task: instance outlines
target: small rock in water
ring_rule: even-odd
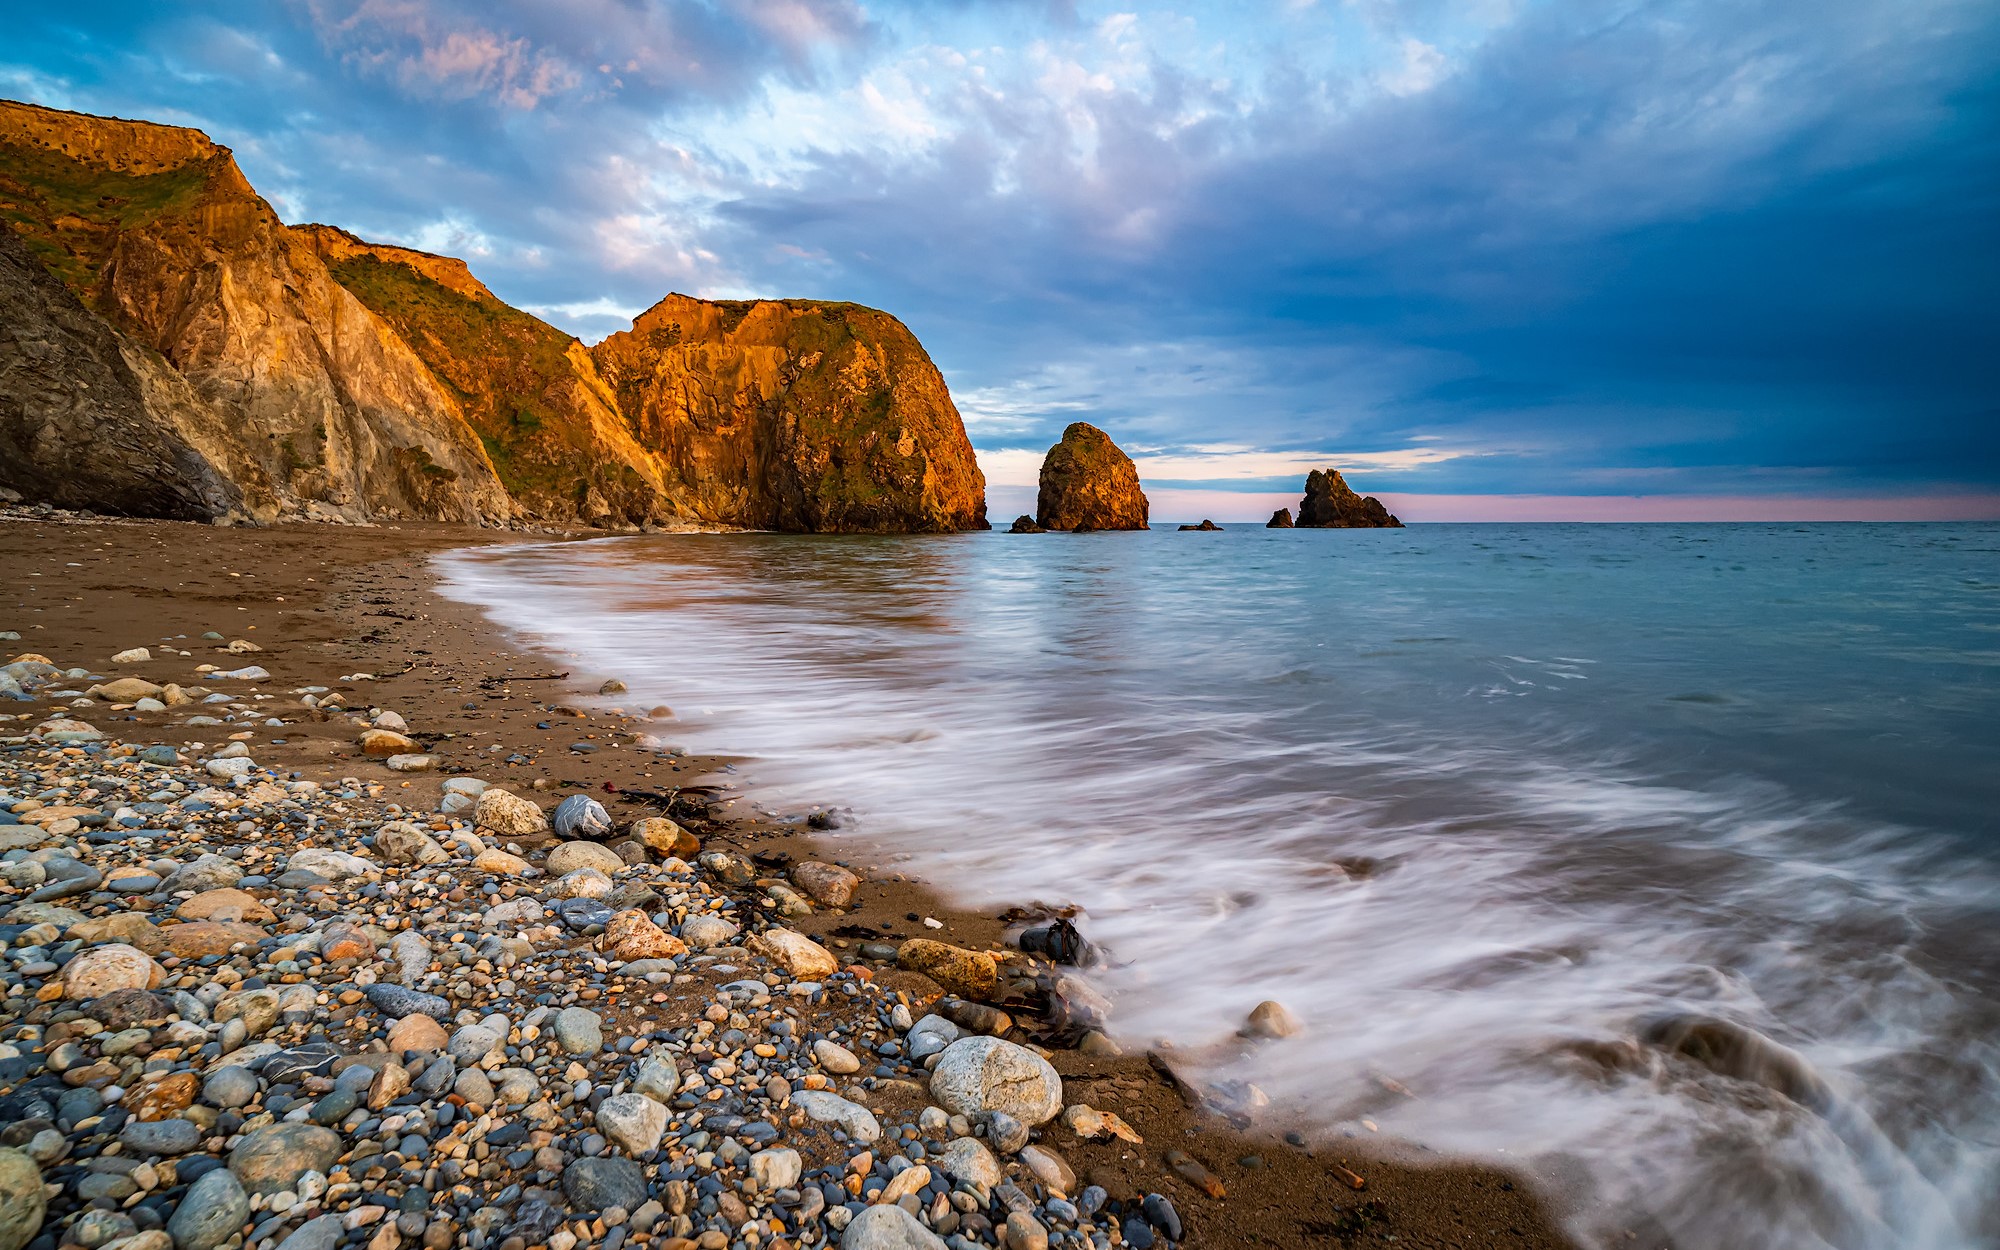
[[[1245,1036],[1275,1039],[1294,1036],[1303,1029],[1303,1024],[1294,1013],[1277,1001],[1267,1000],[1258,1004],[1250,1013],[1243,1031]]]

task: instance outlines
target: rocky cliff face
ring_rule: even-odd
[[[157,447],[176,484],[142,483],[124,458],[111,457],[86,494],[122,507],[338,518],[413,516],[476,522],[540,519],[614,525],[685,521],[795,530],[931,531],[984,527],[983,479],[941,377],[910,333],[890,316],[854,306],[779,302],[721,305],[674,295],[595,350],[497,299],[459,260],[365,241],[329,226],[286,227],[246,183],[228,151],[193,130],[86,116],[0,101],[0,210],[31,256],[74,297],[66,320],[47,310],[12,350],[0,411],[21,438],[0,444],[0,481],[40,481],[36,466],[82,417],[52,405],[65,361],[122,360],[136,382],[93,410],[91,427],[128,448]],[[9,282],[28,281],[18,249]]]
[[[589,352],[640,444],[659,453],[671,492],[696,514],[764,529],[873,532],[985,529],[984,481],[944,381],[914,336],[892,316],[856,305],[799,301],[711,302],[672,294]]]
[[[227,440],[219,417],[169,365],[89,311],[8,232],[0,231],[0,398],[0,484],[22,495],[62,506],[125,514],[199,520],[232,512],[241,506],[241,490],[199,447]]]
[[[1337,470],[1313,470],[1308,476],[1296,526],[1302,528],[1402,528],[1402,523],[1373,496],[1360,496],[1349,487]]]
[[[1140,487],[1134,463],[1104,432],[1084,422],[1070,424],[1060,441],[1046,455],[1039,477],[1037,522],[1046,529],[1074,531],[1113,530],[1140,530],[1148,528],[1149,504]]]

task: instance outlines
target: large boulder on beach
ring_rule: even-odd
[[[897,962],[900,967],[927,976],[948,993],[976,1000],[991,998],[997,986],[997,964],[991,954],[958,947],[928,939],[910,939],[898,947]]]
[[[1313,470],[1307,477],[1304,496],[1299,507],[1297,528],[1399,528],[1403,525],[1376,497],[1359,495],[1350,488],[1337,470]]]
[[[1028,1048],[993,1037],[975,1036],[957,1040],[940,1053],[931,1077],[930,1096],[949,1113],[969,1116],[995,1112],[1006,1114],[1031,1127],[1052,1119],[1062,1108],[1062,1082],[1054,1067]]]
[[[1148,528],[1149,504],[1142,491],[1134,463],[1101,429],[1079,421],[1068,426],[1060,442],[1048,451],[1040,472],[1036,522],[1045,529],[1080,532],[1103,530],[1142,530]]]
[[[496,787],[489,787],[479,794],[474,805],[474,823],[476,828],[503,838],[533,837],[549,830],[548,820],[540,808],[533,802]]]

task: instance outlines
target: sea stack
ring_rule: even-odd
[[[1266,528],[1278,529],[1287,528],[1295,528],[1290,508],[1281,507],[1274,512],[1271,518],[1266,524]]]
[[[1047,452],[1040,474],[1036,522],[1045,529],[1078,532],[1101,530],[1147,530],[1149,503],[1141,490],[1134,462],[1102,431],[1084,422],[1070,424],[1059,443]]]
[[[1205,519],[1198,524],[1183,524],[1178,527],[1180,531],[1219,532],[1222,528],[1211,519]]]
[[[1402,523],[1373,496],[1359,496],[1347,485],[1337,470],[1314,470],[1308,475],[1297,521],[1298,528],[1402,528]],[[1272,526],[1279,524],[1274,516]]]
[[[1041,525],[1037,524],[1033,517],[1024,514],[1016,518],[1008,532],[1016,534],[1038,534],[1047,532]]]

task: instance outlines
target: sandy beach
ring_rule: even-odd
[[[895,1148],[929,1141],[930,1159],[954,1134],[927,1091],[926,1064],[910,1060],[907,1019],[956,1010],[935,980],[896,965],[895,946],[919,937],[998,957],[1001,976],[1060,973],[1005,945],[1011,917],[954,909],[948,882],[917,882],[852,861],[838,833],[760,814],[719,761],[671,754],[671,710],[620,706],[615,673],[582,672],[562,657],[517,648],[469,608],[436,595],[426,557],[447,547],[512,541],[510,534],[443,526],[222,528],[188,523],[49,519],[16,513],[0,524],[0,564],[15,595],[0,626],[21,634],[6,650],[110,678],[253,693],[254,717],[190,725],[201,704],[140,711],[102,699],[11,703],[10,767],[78,786],[88,758],[24,735],[51,716],[74,716],[119,745],[172,747],[189,766],[241,741],[260,778],[318,783],[305,808],[334,793],[356,797],[312,822],[313,845],[381,859],[384,815],[412,823],[453,858],[380,869],[369,881],[412,893],[370,896],[255,885],[273,934],[346,923],[453,943],[466,914],[535,898],[548,905],[558,873],[489,873],[467,861],[472,813],[441,814],[447,781],[475,778],[549,809],[573,794],[597,799],[623,842],[636,821],[669,816],[730,865],[720,870],[681,847],[685,875],[658,881],[663,856],[625,853],[614,884],[688,894],[749,932],[781,925],[830,951],[852,991],[791,994],[781,973],[759,1007],[721,988],[773,966],[730,945],[720,959],[684,952],[634,978],[604,957],[603,931],[543,925],[511,973],[515,996],[477,978],[436,1031],[511,1012],[516,1039],[531,986],[597,1017],[604,1045],[543,1074],[546,1115],[519,1114],[535,1153],[517,1171],[438,1181],[422,1206],[396,1202],[425,1176],[421,1166],[370,1178],[346,1139],[317,1196],[292,1189],[285,1210],[259,1209],[215,1243],[274,1249],[322,1214],[343,1217],[335,1241],[376,1236],[353,1212],[379,1204],[422,1213],[404,1232],[484,1216],[489,1243],[504,1250],[575,1246],[611,1225],[568,1179],[582,1159],[609,1157],[590,1120],[645,1038],[654,1052],[743,1074],[738,1052],[762,1039],[736,1020],[790,1018],[785,1036],[894,1042],[881,1069],[836,1074],[802,1043],[764,1055],[760,1079],[730,1086],[767,1117],[777,1137],[731,1151],[702,1139],[687,1108],[646,1152],[647,1221],[618,1210],[623,1245],[726,1246],[735,1214],[754,1215],[765,1244],[826,1244],[851,1222],[798,1195],[819,1168],[830,1177],[911,1172],[889,1162]],[[903,1205],[950,1212],[950,1232],[979,1244],[1143,1243],[1146,1195],[1165,1196],[1191,1245],[1570,1246],[1526,1180],[1369,1137],[1298,1144],[1204,1108],[1170,1076],[1173,1057],[1117,1030],[1112,1047],[1049,1049],[1063,1103],[1115,1113],[1140,1141],[1082,1137],[1063,1116],[1041,1122],[1028,1156],[1002,1154],[1006,1180],[1034,1228],[1009,1233],[1007,1201],[926,1197]],[[170,983],[193,992],[221,965],[278,986],[316,984],[321,1003],[272,1027],[281,1048],[317,1038],[382,1070],[393,1024],[362,989],[395,981],[391,942],[369,938],[351,955],[274,977],[271,944],[163,964]],[[110,1037],[112,1030],[74,1031],[90,1009],[53,968],[10,1002],[0,1038],[18,1054],[0,1099],[41,1073],[53,1038]],[[199,836],[135,853],[133,844],[54,838],[99,872],[243,844],[252,859],[288,854],[261,825],[208,822]],[[797,1104],[805,1092],[832,1091],[868,1109],[888,1132],[857,1175],[849,1163],[864,1143],[837,1139]],[[370,708],[393,712],[426,768],[396,772],[358,745]],[[77,1239],[86,1200],[73,1183],[59,1184],[35,1248],[112,1243]],[[97,916],[133,909],[164,920],[180,901],[169,880],[150,892],[97,893],[66,903]],[[844,866],[860,883],[837,907],[783,882],[796,864]],[[141,1154],[100,1127],[59,1129],[68,1161]],[[260,1107],[254,1101],[207,1123],[194,1153],[228,1156]],[[146,1087],[224,1065],[194,1045],[174,1061],[154,1035]],[[747,1152],[798,1149],[808,1179],[760,1189]],[[726,1177],[721,1211],[662,1196],[663,1176]],[[485,841],[540,863],[560,839],[538,830]],[[562,1191],[569,1203],[557,1222],[523,1219],[530,1194]],[[154,1187],[116,1199],[128,1208],[182,1192],[159,1174]],[[1027,1014],[997,1032],[1012,1043],[1035,1043],[1039,1022]],[[269,680],[221,681],[195,670],[261,666]],[[94,948],[36,934],[64,963]],[[113,665],[112,656],[141,646],[152,659]],[[103,1057],[105,1085],[127,1080],[116,1061]],[[493,1108],[482,1122],[489,1137],[508,1117]],[[1095,1219],[1075,1205],[1100,1189]]]

